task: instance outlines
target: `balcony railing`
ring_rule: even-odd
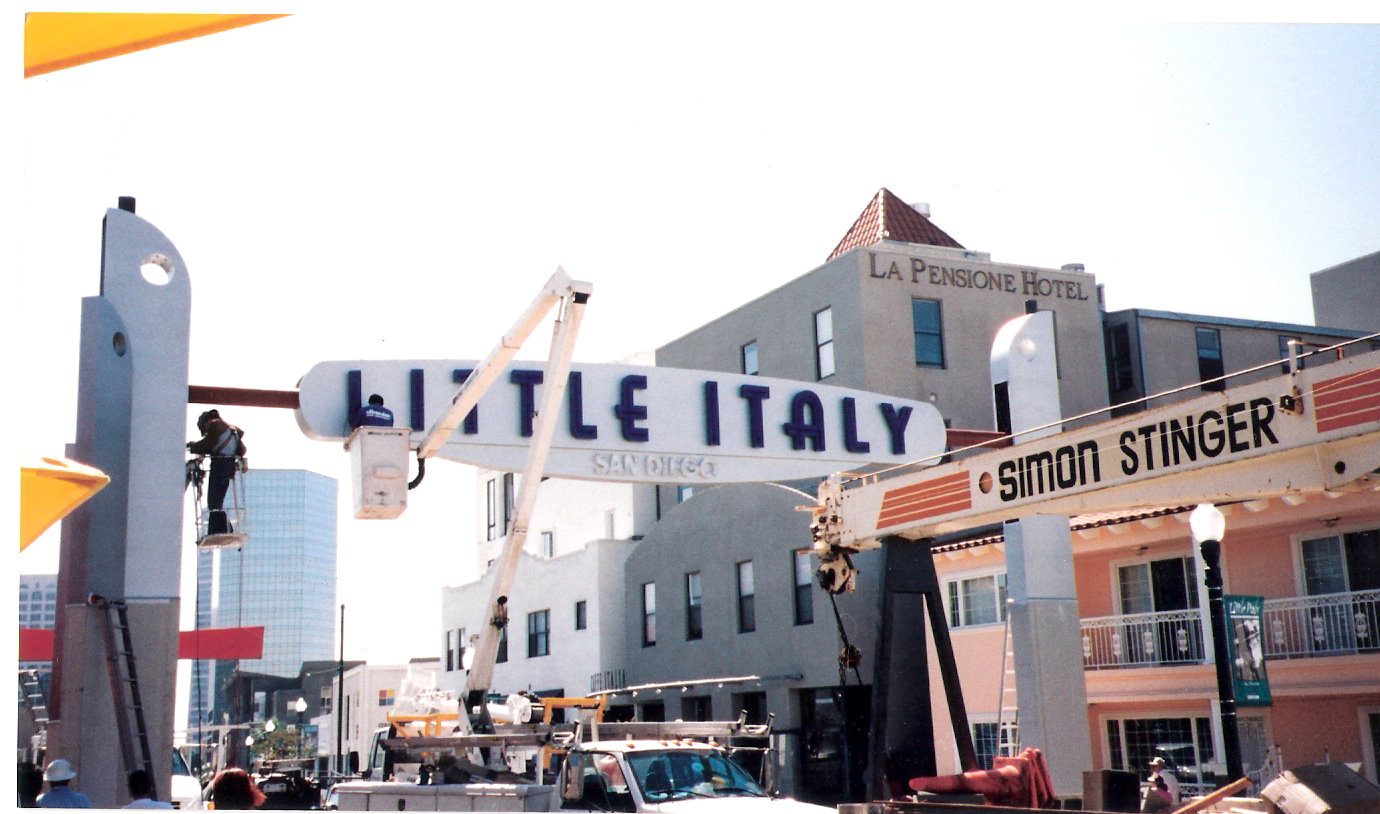
[[[1380,589],[1271,600],[1264,602],[1262,637],[1266,658],[1292,658],[1353,653],[1380,649]]]
[[[1204,654],[1199,611],[1195,609],[1088,618],[1080,622],[1085,669],[1096,669],[1173,664],[1202,663]]]
[[[1380,589],[1266,600],[1263,611],[1263,648],[1267,659],[1337,655],[1380,650]],[[1080,623],[1085,670],[1202,663],[1205,657],[1200,609],[1086,618]]]

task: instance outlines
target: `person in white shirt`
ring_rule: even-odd
[[[1180,795],[1179,782],[1173,772],[1166,768],[1166,761],[1161,757],[1157,756],[1148,762],[1151,770],[1150,780],[1153,784],[1155,777],[1163,778],[1168,789],[1172,804],[1176,805],[1180,804]]]

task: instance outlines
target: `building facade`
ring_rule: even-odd
[[[1380,280],[1380,251],[1310,274],[1315,323],[1360,331],[1370,334],[1380,330]]]
[[[279,676],[297,676],[304,661],[333,659],[335,646],[337,484],[334,479],[304,470],[250,470],[243,474],[249,537],[241,549],[219,549],[197,553],[197,628],[264,626],[263,654],[260,659],[194,662],[189,701],[189,731],[201,724],[221,723],[226,712],[224,685],[233,671]]]
[[[988,372],[992,342],[999,326],[1033,308],[1054,312],[1061,414],[1077,423],[1101,420],[1110,406],[1158,394],[1157,405],[1218,388],[1215,378],[1249,368],[1257,379],[1281,373],[1293,339],[1307,352],[1357,338],[1361,331],[1141,310],[1104,313],[1096,279],[1075,263],[1054,270],[997,262],[964,247],[886,190],[881,190],[822,266],[658,349],[657,365],[818,381],[935,403],[951,428],[992,429],[1002,426]],[[880,557],[869,552],[854,559],[862,574],[857,592],[832,600],[813,586],[808,515],[793,510],[812,501],[773,485],[657,489],[655,520],[626,560],[617,590],[624,646],[599,652],[600,672],[624,679],[610,699],[617,711],[653,718],[775,716],[782,789],[824,803],[863,799],[880,604]],[[1372,779],[1380,731],[1380,653],[1371,643],[1377,627],[1375,581],[1380,505],[1372,492],[1243,503],[1231,509],[1223,556],[1228,592],[1264,596],[1267,663],[1276,704],[1243,713],[1242,740],[1248,767],[1260,767],[1276,743],[1284,766],[1330,758],[1359,762]],[[1222,736],[1214,714],[1215,685],[1203,639],[1203,579],[1182,517],[1190,506],[1071,518],[1092,753],[1082,768],[1144,769],[1149,756],[1162,754],[1183,769],[1189,784],[1210,785],[1222,769]],[[973,736],[982,760],[1021,744],[1014,688],[1002,675],[1012,659],[1005,626],[1005,552],[1000,530],[980,529],[935,549],[947,624],[951,627]],[[945,703],[931,654],[930,704],[939,774],[959,771],[956,748],[943,723]],[[838,656],[844,640],[863,651],[857,670],[841,669]],[[554,657],[525,682],[534,689],[562,667]],[[1336,353],[1308,355],[1303,365],[1325,364]],[[443,613],[447,631],[460,627],[456,612]],[[510,614],[510,634],[520,630],[521,614]],[[1362,341],[1349,354],[1374,349]],[[813,483],[792,484],[812,495]]]
[[[621,674],[611,673],[608,665],[620,663],[624,637],[622,610],[616,597],[621,593],[624,561],[656,519],[656,488],[649,485],[554,480],[543,480],[509,595],[506,642],[501,642],[490,690],[504,695],[522,690],[579,698],[609,686],[621,686]],[[465,650],[473,648],[491,613],[489,602],[497,570],[494,566],[511,531],[513,497],[522,477],[511,473],[480,471],[476,481],[479,513],[477,531],[480,580],[442,589],[442,650],[438,686],[460,696],[465,686]]]

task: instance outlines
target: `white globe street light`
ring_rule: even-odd
[[[1190,515],[1189,522],[1193,541],[1199,545],[1204,569],[1204,581],[1207,591],[1209,618],[1212,632],[1223,746],[1228,782],[1244,776],[1241,754],[1235,698],[1227,650],[1227,624],[1224,603],[1224,582],[1220,564],[1221,544],[1225,531],[1225,519],[1221,511],[1211,504],[1199,504]]]

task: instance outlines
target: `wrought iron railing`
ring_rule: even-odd
[[[1380,589],[1268,600],[1264,603],[1262,636],[1266,658],[1292,658],[1343,654],[1380,649]]]
[[[1205,659],[1199,610],[1194,609],[1088,618],[1080,621],[1085,669],[1097,669],[1172,664],[1200,663]]]
[[[1262,635],[1265,658],[1272,659],[1335,655],[1380,650],[1380,589],[1265,600]],[[1197,609],[1084,618],[1080,624],[1085,669],[1100,669],[1202,663],[1205,659],[1202,629],[1203,613]]]

